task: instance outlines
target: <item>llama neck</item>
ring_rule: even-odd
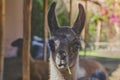
[[[84,68],[82,68],[84,67],[80,65],[79,60],[79,55],[78,55],[74,64],[75,64],[73,68],[71,70],[73,74],[72,75],[73,80],[78,80],[80,78],[85,76],[86,72]]]
[[[54,64],[52,57],[50,55],[50,64],[49,62],[50,68],[50,80],[76,80],[80,78],[85,76],[86,72],[84,68],[79,64],[79,55],[77,58],[75,62],[75,64],[71,69],[72,74],[70,75],[68,72],[68,70],[64,71],[59,71]]]
[[[76,80],[80,78],[85,76],[86,74],[86,72],[84,68],[84,67],[80,64],[79,57],[78,55],[76,62]]]
[[[72,75],[69,74],[68,71],[69,70],[59,71],[55,65],[54,64],[52,57],[50,55],[50,80],[75,80],[73,79],[72,79]]]
[[[79,56],[77,56],[77,58],[74,64],[75,64],[73,68],[72,66],[71,72],[72,70],[72,80],[78,80],[80,78],[85,76],[86,74],[86,72],[84,68],[80,63],[79,58]]]

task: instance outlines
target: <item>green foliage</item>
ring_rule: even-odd
[[[101,34],[101,42],[105,42],[108,41],[108,34],[109,32],[108,27],[104,26],[104,29],[102,29]]]
[[[95,41],[96,39],[95,40],[96,36],[96,27],[95,26],[97,25],[93,24],[89,24],[88,31],[89,35],[88,33],[88,37],[89,41]]]
[[[96,14],[92,12],[88,12],[87,16],[88,18],[88,24],[87,28],[88,30],[87,41],[91,42],[92,40],[92,42],[95,41],[96,41],[97,31],[97,25],[99,20],[103,21],[101,22],[105,21],[103,22],[108,21],[108,15],[101,15],[103,16],[99,15],[99,14],[100,13]],[[103,27],[102,30],[101,34],[100,38],[101,36],[101,41],[107,41],[106,33],[107,29],[108,28]]]
[[[88,32],[87,37],[87,41],[89,42],[97,40],[95,39],[96,37],[96,26],[98,18],[99,17],[95,17],[93,13],[88,13],[87,17],[88,15],[88,21],[87,25],[88,23],[87,28]]]
[[[68,27],[69,23],[68,14],[66,14],[65,10],[64,12],[58,15],[58,21],[60,25],[67,25]]]
[[[43,3],[44,0],[33,0],[32,9],[31,24],[31,37],[32,39],[34,35],[36,35],[42,37],[43,37],[43,15],[44,17],[43,8],[44,4]],[[67,10],[64,9],[61,13],[58,13],[60,14],[56,16],[58,16],[58,20],[61,26],[62,25],[68,25],[69,23],[68,15]],[[53,0],[49,0],[48,5],[49,3],[48,8],[50,8],[50,6]],[[60,6],[59,9],[61,9]]]
[[[32,39],[34,35],[36,35],[42,37],[43,35],[43,0],[33,0],[32,12],[31,21],[31,37]]]

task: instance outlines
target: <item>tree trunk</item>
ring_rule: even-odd
[[[98,45],[96,45],[96,49],[100,48],[99,47],[100,36],[101,30],[101,23],[100,19],[97,23],[97,37],[96,41]]]

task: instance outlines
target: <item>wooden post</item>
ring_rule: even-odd
[[[43,50],[44,56],[44,61],[47,61],[47,49],[46,44],[47,32],[47,17],[48,5],[48,0],[44,0],[44,46]]]
[[[70,9],[69,18],[70,22],[69,20],[70,24],[70,27],[72,27],[72,0],[70,0]]]
[[[24,0],[23,15],[24,13],[23,19],[24,23],[23,21],[23,28],[24,26],[23,31],[23,46],[22,61],[23,65],[22,68],[23,80],[30,80],[30,46],[31,32],[31,14],[32,4],[32,0]]]
[[[4,39],[3,41],[4,37],[4,33],[5,23],[5,0],[0,0],[0,80],[3,80],[3,75],[4,61]]]
[[[82,43],[84,51],[84,56],[86,56],[86,32],[87,20],[87,12],[88,2],[89,1],[85,0],[85,8],[86,16],[86,20],[85,25],[83,29],[82,34],[83,43]]]
[[[97,5],[101,8],[101,4],[98,1],[94,1],[94,0],[82,0],[82,1],[85,1],[85,12],[86,12],[86,16],[87,16],[87,7],[88,7],[88,1],[93,3]],[[87,17],[86,17],[86,23],[85,23],[85,26],[82,32],[82,38],[86,42],[86,36],[88,36],[86,34],[87,31],[86,31],[87,29],[86,29],[86,26],[87,26]],[[99,26],[98,25],[97,38],[98,36],[100,37],[100,30],[101,30],[101,21],[98,21],[98,24]],[[83,45],[86,47],[86,44]],[[98,41],[99,39],[97,39]],[[85,48],[86,49],[86,48]],[[86,50],[85,51],[86,51]]]
[[[96,49],[100,48],[99,47],[100,36],[101,30],[101,21],[100,19],[97,23],[97,40],[96,41],[98,45],[96,45]]]

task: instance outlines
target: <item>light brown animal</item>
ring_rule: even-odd
[[[30,61],[30,80],[48,80],[49,78],[49,68],[48,65],[49,67],[48,63],[41,60],[33,60],[31,56]],[[20,77],[16,80],[23,80],[22,77]]]
[[[49,78],[49,66],[48,62],[45,62],[41,60],[34,60],[30,54],[30,80],[48,80]],[[17,47],[18,49],[17,54],[18,52],[18,57],[21,57],[22,51],[22,47],[23,39],[18,39],[14,41],[13,41],[11,45],[14,47]],[[22,80],[22,77],[21,77],[16,80]]]
[[[41,60],[33,60],[31,56],[30,61],[30,80],[48,80],[49,78],[49,67],[48,62],[45,62]]]

